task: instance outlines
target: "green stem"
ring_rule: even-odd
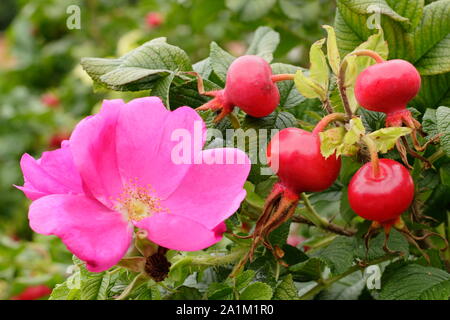
[[[301,194],[305,207],[307,208],[307,213],[303,211],[303,215],[311,221],[315,226],[323,229],[327,229],[329,225],[329,222],[318,214],[318,213],[312,205],[308,197],[305,193]]]
[[[232,125],[234,129],[238,129],[241,128],[240,122],[237,116],[232,112],[228,114],[228,116]]]
[[[210,255],[200,256],[184,256],[174,262],[174,264],[184,259],[188,259],[191,265],[202,266],[212,266],[230,264],[235,262],[241,258],[248,250],[247,246],[244,248],[240,248],[235,250],[228,254],[224,255],[220,255],[214,256]]]
[[[320,282],[310,290],[301,296],[299,300],[310,300],[314,298],[314,296],[334,283],[351,274],[355,272],[360,270],[364,270],[368,266],[378,264],[391,259],[394,257],[391,255],[387,255],[380,258],[374,260],[365,265],[364,267],[359,265],[355,265],[351,267],[343,273],[331,278],[324,280]]]
[[[445,155],[445,153],[443,149],[441,148],[438,150],[429,157],[428,160],[431,164],[432,163],[436,161]]]

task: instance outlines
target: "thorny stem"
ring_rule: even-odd
[[[348,64],[347,59],[344,59],[344,60],[341,65],[337,81],[339,91],[344,107],[346,113],[348,117],[352,117],[353,114],[350,105],[346,90],[347,90],[345,83],[346,72]]]
[[[374,141],[370,137],[366,135],[362,139],[367,146],[369,150],[371,159],[372,168],[373,176],[374,178],[378,178],[380,176],[379,159],[376,145]]]
[[[334,110],[332,106],[328,97],[323,101],[322,102],[323,106],[325,110],[326,110],[328,114],[333,114]]]
[[[295,74],[275,74],[277,75],[272,75],[271,78],[272,82],[276,82],[290,80],[294,80],[295,76]]]
[[[377,52],[370,50],[358,50],[356,51],[351,53],[352,55],[359,56],[365,56],[373,58],[376,62],[377,63],[381,63],[385,61]]]
[[[321,132],[332,122],[336,121],[340,121],[345,122],[347,118],[345,114],[341,113],[331,113],[320,120],[315,127],[312,132],[312,133],[316,135],[320,132]]]
[[[214,256],[210,254],[206,256],[187,256],[189,257],[182,256],[174,262],[174,264],[180,260],[186,258],[190,259],[190,264],[200,266],[210,266],[230,264],[240,259],[248,250],[248,248],[240,248],[235,250],[228,254],[224,255],[216,255]]]
[[[350,237],[354,236],[356,233],[356,231],[352,229],[347,229],[338,225],[332,224],[334,223],[329,223],[327,227],[323,229],[333,233]],[[305,224],[313,226],[315,226],[315,224],[306,218],[301,216],[294,216],[292,219],[293,222]]]
[[[367,266],[374,265],[381,263],[388,260],[392,259],[394,257],[391,255],[386,255],[386,256],[379,258],[367,263],[364,267],[357,264],[351,267],[343,273],[334,277],[327,279],[323,279],[315,286],[310,290],[301,296],[299,300],[308,300],[313,299],[316,294],[323,290],[327,288],[334,283],[351,274],[355,272],[360,270],[364,270]]]

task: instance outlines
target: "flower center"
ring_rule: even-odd
[[[117,199],[117,203],[115,209],[124,214],[129,219],[127,220],[139,221],[150,216],[154,213],[163,212],[169,212],[167,208],[162,207],[160,203],[161,199],[157,197],[154,189],[149,184],[145,187],[139,186],[135,180],[124,186],[124,190]]]

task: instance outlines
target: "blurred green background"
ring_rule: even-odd
[[[26,287],[42,284],[52,287],[65,276],[67,267],[71,262],[71,256],[57,238],[34,235],[28,227],[27,213],[29,202],[13,185],[22,185],[23,181],[19,165],[20,156],[26,152],[38,158],[43,151],[57,148],[62,140],[68,137],[74,125],[83,117],[93,112],[104,98],[132,98],[133,94],[94,90],[91,81],[79,65],[80,58],[88,56],[103,57],[113,57],[122,55],[145,41],[163,36],[168,38],[168,42],[185,50],[194,63],[208,56],[210,42],[215,41],[235,56],[243,55],[253,31],[260,25],[270,26],[280,33],[282,41],[275,54],[276,61],[306,66],[309,45],[323,35],[322,24],[333,24],[335,5],[333,0],[113,0],[0,0],[0,299],[8,299],[22,292]],[[71,14],[66,11],[71,4],[80,7],[80,29],[69,30],[66,23]]]

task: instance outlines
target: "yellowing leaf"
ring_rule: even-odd
[[[322,39],[317,41],[311,46],[310,51],[310,78],[315,82],[322,88],[323,88],[325,92],[328,91],[329,83],[329,71],[325,55],[322,49],[325,39]]]
[[[334,28],[328,25],[323,25],[325,26],[321,26],[327,31],[327,55],[328,61],[334,74],[338,76],[340,65],[340,57],[338,49],[337,44],[336,36]]]
[[[365,128],[360,118],[355,117],[350,120],[349,125],[349,129],[344,138],[344,143],[348,145],[352,145],[358,142],[365,133]]]
[[[335,153],[336,149],[343,143],[344,135],[345,137],[346,132],[344,127],[336,127],[319,133],[321,144],[321,153],[326,159],[330,156]]]
[[[405,127],[390,127],[388,128],[384,128],[376,131],[369,134],[369,136],[376,144],[378,151],[382,153],[386,153],[395,146],[396,141],[401,137],[411,133],[412,129]]]
[[[371,65],[375,64],[374,59],[370,57],[360,56],[353,56],[351,52],[345,59],[349,59],[347,60],[348,66],[355,64],[354,67],[347,67],[346,80],[346,85],[354,85],[357,75],[366,68]],[[389,52],[387,43],[384,38],[384,34],[381,28],[377,33],[370,36],[367,40],[356,48],[353,52],[361,50],[371,50],[377,52],[383,59],[387,59]]]
[[[326,93],[324,89],[319,86],[319,85],[309,78],[305,76],[301,70],[296,71],[295,79],[294,77],[295,84],[298,90],[304,97],[313,99],[314,98],[319,98],[323,100],[326,96]]]

